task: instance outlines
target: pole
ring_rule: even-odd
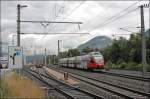
[[[141,29],[142,43],[142,62],[143,70],[143,74],[147,73],[146,72],[146,49],[145,36],[145,31],[144,20],[144,16],[143,5],[140,6],[141,20]]]
[[[60,43],[59,45],[60,41],[59,39],[58,41],[58,55],[59,57],[60,45]]]
[[[60,50],[60,40],[58,40],[58,60],[59,62],[59,58]]]
[[[0,33],[0,57],[2,57],[2,44],[1,35],[1,31]]]
[[[14,41],[14,37],[17,35],[12,35],[12,45],[14,46],[15,45]]]
[[[46,57],[47,59],[46,52],[46,47],[45,50],[45,66],[48,64],[46,63],[47,61]]]
[[[36,65],[37,65],[37,58],[38,56],[36,54],[36,45],[35,43],[34,52],[34,57],[32,58],[34,58],[33,62],[34,60],[33,64]]]
[[[17,6],[17,46],[20,46],[20,11],[21,5],[19,3]]]

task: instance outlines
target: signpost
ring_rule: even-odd
[[[22,47],[14,46],[9,46],[8,50],[9,48],[8,52],[9,50],[8,54],[9,53],[8,59],[10,60],[8,60],[9,68],[12,69],[21,69],[22,67],[22,60],[23,54]]]

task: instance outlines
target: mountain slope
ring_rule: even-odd
[[[97,36],[92,39],[83,44],[80,45],[76,48],[82,49],[87,47],[92,48],[103,48],[110,44],[111,44],[112,41],[109,37],[105,36]]]

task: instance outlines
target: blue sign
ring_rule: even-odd
[[[16,52],[16,55],[21,55],[21,52]]]

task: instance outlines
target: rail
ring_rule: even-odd
[[[150,94],[148,93],[147,93],[137,90],[125,87],[113,84],[108,82],[95,79],[90,77],[84,76],[80,74],[74,73],[71,72],[70,75],[71,76],[82,81],[83,81],[92,85],[103,89],[116,94],[120,96],[122,96],[126,98],[130,98],[131,99],[131,97],[127,95],[124,95],[119,92],[110,90],[110,89],[102,87],[96,84],[92,83],[87,80],[84,80],[78,77],[76,77],[78,76],[86,78],[94,81],[102,83],[115,87],[125,90],[139,94],[145,96],[150,97]],[[53,67],[48,67],[51,68],[56,69]],[[63,72],[62,69],[61,72]],[[77,76],[73,76],[76,75],[77,75]]]
[[[85,95],[85,97],[91,97],[95,99],[104,99],[104,97],[100,96],[95,94],[81,89],[67,84],[63,82],[53,78],[47,75],[43,74],[40,73],[40,77],[39,75],[38,77],[39,73],[34,71],[31,72],[27,71],[29,73],[34,76],[36,76],[36,78],[43,81],[43,82],[51,87],[52,87],[56,90],[68,97],[70,99],[77,99],[75,98],[79,96],[75,95],[72,94],[74,93],[70,94],[71,89],[72,91],[76,91],[77,94],[77,92],[82,94],[79,95]],[[42,78],[50,79],[56,82],[57,83],[61,84],[60,85],[54,86],[51,84],[47,82],[43,79]],[[63,89],[58,86],[63,86],[64,89]],[[67,87],[67,88],[64,87],[68,86]]]

